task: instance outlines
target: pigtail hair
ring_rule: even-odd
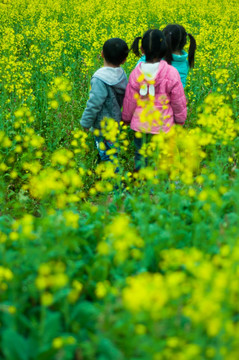
[[[167,33],[165,36],[167,47],[166,53],[164,57],[164,59],[170,66],[171,64],[173,59],[172,54],[172,44],[171,33]]]
[[[189,64],[190,68],[193,68],[194,66],[194,60],[196,48],[196,41],[194,37],[190,34],[188,33],[187,35],[189,36],[190,40],[189,52],[188,57]]]
[[[140,57],[141,55],[139,51],[139,41],[143,38],[141,37],[136,37],[134,41],[133,42],[132,46],[131,46],[130,50],[134,51],[133,52],[136,56]]]

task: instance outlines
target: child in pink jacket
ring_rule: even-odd
[[[164,35],[161,31],[155,29],[146,31],[143,37],[141,51],[146,55],[146,63],[142,62],[131,72],[123,103],[123,107],[122,120],[126,123],[130,123],[131,129],[137,132],[143,132],[147,134],[157,134],[161,131],[168,132],[174,124],[184,125],[187,115],[186,100],[182,83],[178,71],[172,66],[162,59],[166,53],[167,47]],[[140,170],[142,163],[142,155],[138,154],[143,144],[143,139],[135,136],[134,140],[136,149],[135,156],[135,170]],[[132,47],[134,53],[138,51],[140,36],[134,40]]]

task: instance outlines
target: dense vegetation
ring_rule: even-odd
[[[239,208],[239,181],[237,168],[239,153],[239,72],[238,1],[174,0],[169,3],[165,0],[99,1],[58,0],[0,0],[0,205],[0,359],[13,360],[84,360],[172,360],[237,359],[239,351]],[[184,128],[174,127],[167,135],[159,134],[144,150],[151,164],[137,174],[133,174],[134,149],[132,131],[123,124],[120,133],[111,120],[105,122],[105,133],[118,139],[120,148],[119,173],[115,174],[113,164],[98,164],[92,133],[82,131],[79,121],[87,100],[91,74],[103,64],[100,55],[103,42],[110,37],[122,37],[130,45],[135,37],[151,27],[162,29],[167,23],[181,23],[197,40],[195,69],[190,74],[186,91],[188,102],[188,118]],[[123,67],[128,76],[138,59],[131,54]]]

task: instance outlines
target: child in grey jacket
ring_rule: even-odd
[[[91,88],[88,101],[80,122],[81,125],[87,130],[92,127],[95,129],[101,129],[101,121],[105,118],[112,118],[119,124],[121,120],[121,109],[127,83],[127,77],[124,70],[119,66],[125,62],[128,55],[129,50],[126,42],[118,38],[113,38],[106,41],[103,46],[103,50],[101,54],[104,60],[104,66],[96,71],[92,77],[91,82]],[[95,136],[95,141],[97,149],[98,149],[101,161],[112,161],[107,153],[108,150],[115,148],[114,143],[106,139],[101,135],[99,136]],[[102,141],[104,146],[99,146]],[[114,156],[117,157],[117,151]]]

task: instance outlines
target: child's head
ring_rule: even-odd
[[[165,35],[168,47],[168,50],[165,59],[170,65],[172,61],[172,53],[177,52],[181,52],[186,44],[187,40],[187,36],[189,36],[190,40],[189,54],[188,55],[189,66],[192,67],[194,66],[194,58],[196,47],[196,42],[194,38],[191,34],[187,33],[184,27],[180,25],[176,24],[168,24],[163,30],[163,34]]]
[[[111,38],[104,43],[103,48],[102,55],[108,64],[110,64],[115,66],[119,66],[126,60],[129,51],[128,46],[125,41],[119,38]]]
[[[144,54],[145,54],[146,58],[146,62],[151,62],[160,60],[165,56],[167,48],[165,37],[161,31],[157,29],[152,30],[152,28],[144,33],[143,38],[139,37],[136,37],[133,43],[131,48],[135,55],[139,56],[139,42],[141,38],[142,40],[142,44],[141,49]]]

